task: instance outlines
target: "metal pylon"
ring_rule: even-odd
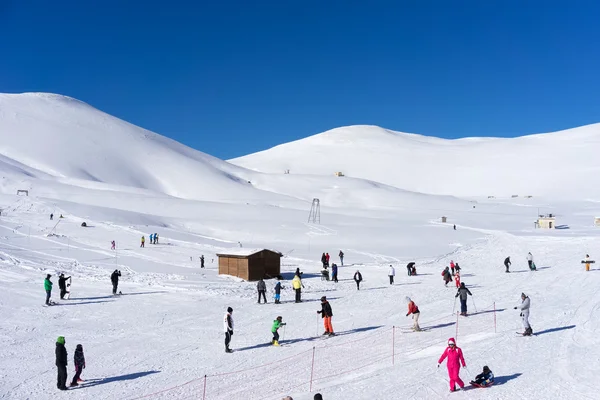
[[[320,201],[318,198],[314,198],[312,202],[312,204],[308,219],[309,224],[310,223],[316,223],[320,224]]]

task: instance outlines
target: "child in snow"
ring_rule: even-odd
[[[461,308],[461,312],[460,315],[465,316],[467,315],[467,297],[468,295],[472,296],[472,295],[468,288],[467,289],[465,285],[463,281],[463,283],[461,283],[457,293],[454,298],[459,297],[460,297]]]
[[[141,239],[141,243],[140,247],[143,247],[141,248],[145,247],[145,236],[142,236]]]
[[[327,302],[326,296],[321,296],[321,310],[317,311],[318,314],[321,314],[324,323],[325,331],[322,335],[328,335],[332,336],[335,335],[332,326],[331,321],[332,315],[333,317],[331,305]]]
[[[273,338],[271,343],[275,346],[280,346],[278,340],[279,342],[279,337],[278,330],[280,327],[285,325],[287,324],[282,322],[282,318],[283,317],[279,316],[273,322],[272,328],[271,331],[273,335]]]
[[[44,281],[44,288],[46,292],[46,300],[45,304],[49,306],[50,302],[52,287],[53,284],[50,279],[51,277],[50,273],[49,275],[48,273]]]
[[[475,380],[470,382],[472,385],[484,387],[492,385],[494,381],[494,376],[492,372],[488,367],[489,366],[485,366],[483,367],[483,371],[481,374],[477,375]]]
[[[78,383],[84,381],[80,377],[83,369],[85,368],[85,359],[82,346],[83,345],[79,344],[76,346],[76,350],[74,354],[75,376],[74,376],[70,386],[78,386]]]
[[[338,273],[338,268],[337,264],[333,263],[332,266],[332,280],[337,283],[338,281],[338,277],[337,279]]]
[[[408,302],[408,312],[405,316],[413,315],[413,330],[416,331],[421,331],[421,329],[418,323],[420,312],[414,301],[412,301],[410,297],[406,297],[406,301]]]
[[[447,366],[449,378],[450,390],[452,392],[456,390],[456,386],[457,382],[462,391],[464,387],[464,382],[459,378],[460,367],[461,363],[463,367],[467,367],[463,355],[462,350],[456,346],[454,338],[450,338],[448,341],[448,346],[438,361],[438,368],[443,361],[447,358]]]
[[[280,280],[278,280],[274,288],[275,292],[274,296],[275,304],[280,304],[280,295],[282,287],[281,284]]]
[[[454,275],[455,279],[455,282],[457,289],[459,288],[461,284],[460,279],[460,274],[457,270],[457,273],[456,271]]]

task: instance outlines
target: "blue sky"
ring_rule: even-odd
[[[60,93],[86,101],[97,108],[223,159],[250,153],[339,126],[355,124],[376,124],[390,129],[451,138],[469,136],[511,136],[564,129],[600,121],[600,2],[584,0],[569,2],[507,0],[437,1],[324,1],[320,0],[286,1],[211,1],[63,0],[55,2],[44,0],[0,0],[0,92],[38,91]]]

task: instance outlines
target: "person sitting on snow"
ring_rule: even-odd
[[[483,371],[481,374],[477,375],[475,380],[470,382],[473,385],[481,386],[484,387],[492,385],[494,382],[494,377],[493,372],[487,367],[489,366],[485,366],[483,367]]]

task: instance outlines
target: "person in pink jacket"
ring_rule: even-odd
[[[462,391],[464,387],[464,383],[459,376],[460,366],[461,363],[463,367],[467,367],[463,355],[462,350],[456,346],[454,338],[450,338],[448,341],[448,346],[440,358],[438,362],[438,368],[443,361],[448,357],[447,364],[448,372],[449,376],[450,390],[452,392],[456,390],[455,386],[457,382]]]

